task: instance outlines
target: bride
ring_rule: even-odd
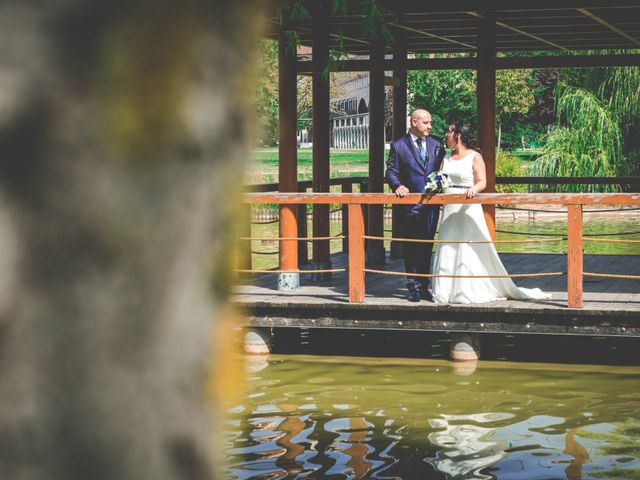
[[[433,277],[432,282],[433,302],[455,304],[482,303],[507,299],[523,299],[536,300],[550,298],[550,294],[545,293],[539,289],[518,288],[510,278],[461,278]],[[485,165],[481,155],[470,147],[476,143],[469,123],[453,123],[446,134],[447,147],[453,148],[453,153],[445,155],[440,169],[449,175],[452,186],[447,189],[446,193],[466,193],[466,198],[473,198],[486,187]],[[483,276],[508,275],[500,259],[493,243],[438,243],[433,257],[432,272],[437,275]],[[444,210],[437,240],[464,241],[491,241],[481,204],[446,204]]]

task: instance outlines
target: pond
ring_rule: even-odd
[[[226,479],[357,479],[361,478],[402,479],[640,479],[640,367],[617,366],[521,363],[490,361],[458,364],[440,359],[417,359],[290,355],[272,355],[268,357],[246,357],[248,392],[238,404],[229,406],[225,431]]]

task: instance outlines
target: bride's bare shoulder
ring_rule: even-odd
[[[484,163],[483,157],[482,157],[481,153],[475,150],[473,150],[474,155],[473,156],[473,163],[480,162]]]

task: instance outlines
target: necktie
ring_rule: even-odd
[[[418,137],[416,141],[418,148],[418,152],[421,159],[422,165],[424,166],[426,165],[426,161],[425,150],[423,146],[423,139],[419,137]]]

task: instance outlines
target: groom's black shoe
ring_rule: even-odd
[[[421,286],[421,299],[431,302],[433,302],[433,296],[429,288],[429,284],[428,282],[426,283],[422,283]]]
[[[415,281],[409,281],[407,284],[408,292],[407,299],[411,302],[419,302],[421,299],[421,284]]]
[[[420,290],[416,289],[412,290],[410,289],[408,293],[407,298],[410,302],[419,302],[421,299],[421,294]]]

